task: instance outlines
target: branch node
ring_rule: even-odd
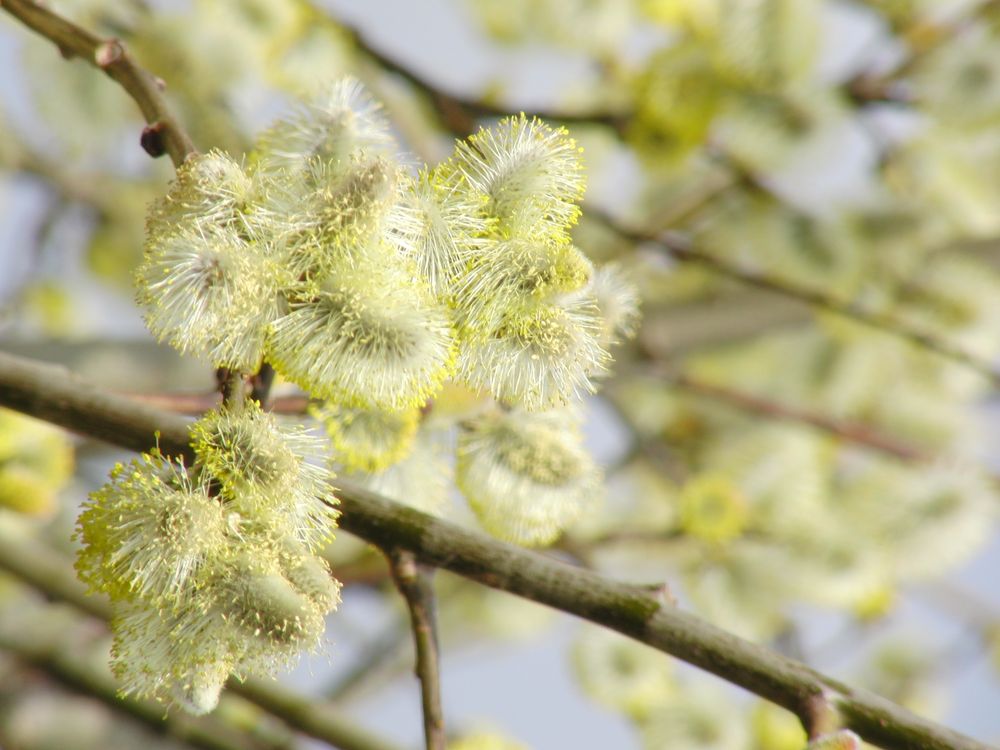
[[[409,584],[417,582],[419,576],[416,562],[414,557],[410,554],[397,550],[393,550],[390,554],[390,558],[394,567],[395,575],[400,582]]]
[[[814,740],[824,735],[835,731],[840,728],[842,722],[833,700],[833,696],[828,690],[824,689],[809,695],[804,699],[802,708],[799,714],[803,727],[807,733],[810,740]]]

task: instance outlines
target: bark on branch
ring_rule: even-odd
[[[399,504],[347,482],[339,482],[341,528],[381,548],[407,550],[422,564],[447,569],[496,589],[503,590],[605,626],[701,668],[796,713],[809,729],[819,701],[837,711],[845,724],[869,742],[889,750],[989,750],[987,745],[927,720],[869,692],[847,686],[804,665],[732,635],[659,599],[645,587],[622,583],[498,541]],[[59,368],[0,353],[0,404],[132,450],[147,450],[157,441],[163,452],[191,456],[185,419],[107,393]]]

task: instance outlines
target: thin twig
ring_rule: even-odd
[[[407,551],[393,548],[386,552],[393,578],[397,588],[405,599],[409,610],[416,654],[415,672],[420,682],[422,703],[425,744],[427,750],[445,750],[446,738],[440,688],[439,647],[436,623],[435,599],[432,580],[433,571],[421,570],[413,554]]]
[[[356,47],[382,69],[403,79],[430,99],[447,129],[457,137],[465,137],[474,131],[477,119],[489,117],[504,117],[511,113],[511,109],[482,100],[462,96],[444,90],[397,59],[370,42],[362,32],[338,20],[338,25],[349,34]],[[606,125],[622,133],[628,116],[609,112],[581,111],[577,112],[538,112],[536,116],[566,124],[589,124]]]
[[[939,339],[930,333],[888,314],[867,309],[851,301],[837,299],[822,290],[800,286],[792,282],[740,267],[697,248],[689,240],[674,233],[649,232],[625,226],[616,219],[601,211],[590,209],[585,215],[633,243],[651,245],[680,262],[701,266],[718,275],[751,287],[783,296],[809,306],[840,315],[880,331],[906,340],[918,347],[970,368],[980,373],[996,386],[1000,386],[1000,375],[990,363],[947,341]]]
[[[667,381],[674,387],[745,412],[785,421],[805,424],[847,442],[862,446],[907,462],[924,463],[933,460],[934,456],[916,447],[879,432],[867,425],[838,419],[763,397],[718,385],[681,373],[674,374],[661,370],[653,370],[656,376]]]
[[[176,167],[181,166],[187,158],[197,152],[190,138],[172,112],[162,92],[164,83],[139,66],[118,39],[104,39],[77,25],[32,0],[2,0],[0,6],[27,26],[56,44],[65,56],[77,56],[103,71],[122,86],[139,107],[148,125],[143,132],[140,143],[152,157],[167,152]]]
[[[672,606],[645,587],[615,581],[546,556],[509,545],[397,503],[344,480],[337,481],[341,528],[383,549],[407,549],[422,564],[446,569],[488,586],[508,592],[600,624],[707,671],[796,713],[805,722],[820,698],[837,709],[845,724],[871,743],[890,750],[989,750],[987,745],[915,715],[905,709],[864,690],[853,688],[795,661],[726,632],[697,617]],[[186,419],[107,393],[59,368],[0,353],[0,404],[131,450],[148,450],[156,441],[165,454],[191,456]]]

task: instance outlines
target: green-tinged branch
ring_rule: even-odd
[[[403,506],[346,482],[340,482],[341,528],[380,547],[408,550],[423,564],[447,569],[483,584],[518,595],[605,626],[690,663],[791,710],[807,723],[819,698],[837,709],[845,724],[868,741],[890,750],[988,750],[986,745],[917,716],[873,694],[847,686],[794,661],[736,637],[696,617],[664,603],[644,587],[622,583],[504,543]],[[190,456],[186,420],[106,393],[61,369],[0,353],[0,404],[136,451],[150,448],[158,431],[161,451]]]

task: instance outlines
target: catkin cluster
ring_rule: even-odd
[[[459,143],[451,160],[413,176],[399,163],[386,120],[359,84],[348,79],[264,133],[249,164],[242,164],[217,151],[199,157],[182,167],[169,193],[151,212],[145,259],[138,272],[140,295],[151,331],[182,351],[206,355],[217,365],[250,373],[266,358],[282,375],[315,396],[343,406],[394,412],[424,405],[450,376],[505,403],[536,411],[571,403],[606,366],[605,320],[590,284],[595,269],[571,242],[568,231],[577,218],[584,182],[577,145],[566,133],[521,116],[508,119]]]
[[[240,409],[210,412],[193,426],[191,436],[198,461],[191,467],[154,453],[115,468],[110,483],[92,495],[78,521],[78,536],[83,545],[76,564],[80,577],[94,589],[107,593],[114,605],[113,667],[126,692],[171,700],[198,714],[215,707],[221,688],[231,674],[275,670],[321,640],[325,615],[339,602],[339,585],[316,550],[331,537],[336,521],[327,468],[310,460],[321,452],[323,443],[299,428],[281,427],[253,401]]]
[[[251,157],[241,162],[215,151],[186,162],[166,196],[150,210],[144,259],[136,275],[149,329],[182,352],[201,355],[241,376],[255,372],[265,361],[316,399],[311,411],[327,428],[329,463],[385,494],[436,513],[447,500],[449,467],[434,433],[461,423],[456,478],[484,527],[503,538],[528,545],[550,542],[576,517],[599,483],[598,471],[582,447],[576,417],[567,409],[608,363],[607,345],[634,323],[635,296],[613,268],[596,270],[569,239],[585,184],[577,145],[566,133],[520,115],[459,142],[450,160],[415,174],[400,164],[386,119],[356,81],[344,80],[262,134]],[[324,615],[338,600],[338,587],[315,552],[336,523],[328,501],[330,472],[307,459],[318,447],[302,429],[283,429],[255,403],[235,400],[201,419],[191,430],[197,462],[190,468],[154,454],[115,470],[110,484],[94,494],[80,521],[79,575],[116,602],[114,664],[127,689],[143,695],[169,696],[195,712],[211,710],[228,675],[275,667],[320,639]],[[449,379],[470,394],[465,409],[431,408]]]
[[[576,419],[566,411],[607,367],[609,344],[635,323],[635,294],[613,266],[596,270],[569,238],[585,186],[579,148],[566,132],[521,115],[504,120],[459,142],[449,160],[415,174],[401,164],[388,124],[377,105],[357,82],[348,78],[263,133],[247,163],[214,151],[186,163],[168,194],[150,213],[145,259],[138,273],[140,295],[152,332],[183,351],[208,356],[215,365],[252,373],[264,360],[318,400],[313,412],[330,431],[333,458],[339,469],[400,500],[435,513],[447,503],[448,465],[422,417],[448,380],[481,395],[465,429],[459,444],[458,481],[485,528],[511,541],[536,544],[550,541],[575,517],[597,483],[597,471],[581,448]]]

